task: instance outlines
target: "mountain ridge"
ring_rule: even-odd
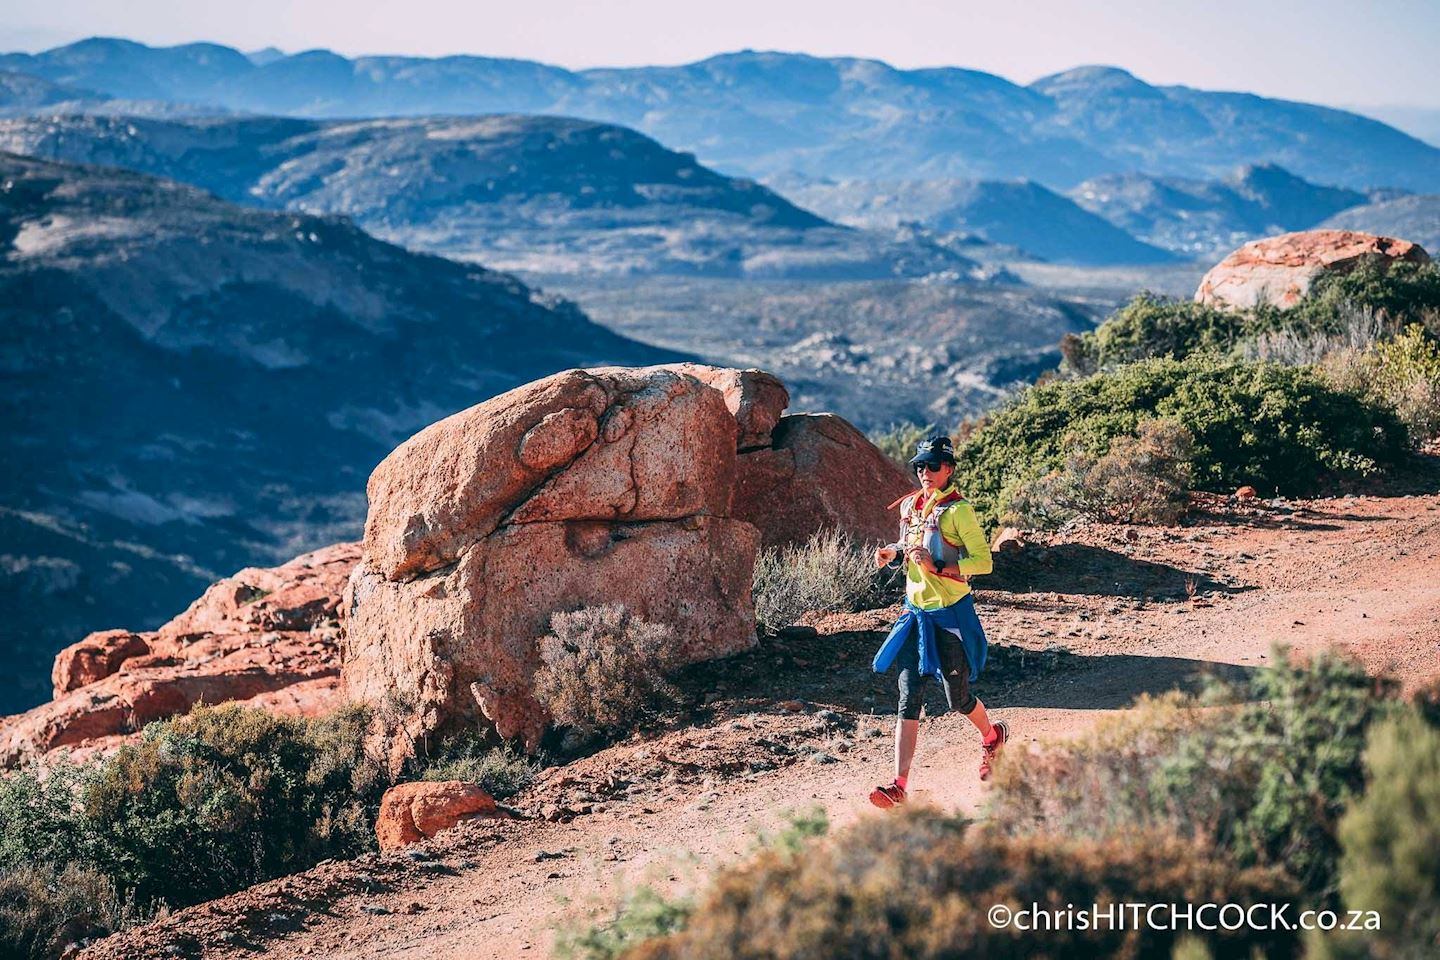
[[[319,117],[514,112],[572,115],[634,127],[672,147],[693,151],[710,166],[759,178],[793,172],[830,177],[1032,179],[1065,190],[1090,177],[1140,168],[1170,176],[1215,177],[1240,164],[1275,162],[1309,179],[1352,187],[1397,186],[1429,192],[1440,190],[1440,150],[1373,119],[1338,109],[1235,92],[1152,85],[1117,67],[1075,67],[1022,86],[999,76],[956,66],[903,70],[877,60],[741,50],[678,66],[568,69],[531,61],[471,56],[346,58],[326,50],[305,51],[258,64],[237,50],[211,43],[154,48],[128,41],[94,38],[36,54],[0,54],[0,67],[125,98],[197,101],[217,108]]]
[[[0,119],[0,148],[66,162],[99,163],[187,181],[245,206],[347,215],[378,236],[411,248],[531,272],[876,278],[953,273],[958,276],[986,276],[971,258],[919,238],[864,233],[830,223],[751,180],[724,176],[642,134],[618,125],[565,117],[502,114],[455,117],[394,117],[348,121],[279,117],[161,119],[110,115]]]

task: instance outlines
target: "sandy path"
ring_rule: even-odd
[[[104,941],[83,954],[89,958],[141,956],[399,958],[549,957],[556,925],[582,920],[640,882],[668,891],[688,890],[710,870],[751,850],[756,829],[774,829],[792,811],[821,805],[834,825],[881,814],[863,801],[871,785],[889,777],[893,679],[869,676],[867,659],[887,615],[880,612],[821,620],[821,635],[800,651],[762,651],[764,683],[733,689],[702,725],[618,746],[554,772],[515,803],[531,812],[602,778],[623,773],[630,786],[600,797],[593,810],[566,823],[533,820],[468,824],[414,852],[329,865],[179,913],[162,922]],[[1266,662],[1277,640],[1304,652],[1342,643],[1373,670],[1390,670],[1413,686],[1440,673],[1440,496],[1313,500],[1277,509],[1219,509],[1212,522],[1171,531],[1098,529],[1026,554],[981,595],[981,613],[993,642],[1012,648],[977,689],[996,714],[1007,718],[1022,741],[1078,735],[1143,692],[1159,692],[1193,680],[1201,669],[1247,669]],[[985,788],[976,778],[977,737],[962,717],[945,715],[925,721],[912,786],[918,798],[981,817]],[[776,704],[799,691],[807,710],[789,713]],[[776,769],[745,768],[768,755],[757,744],[773,745]],[[832,708],[845,722],[828,728],[814,713]]]

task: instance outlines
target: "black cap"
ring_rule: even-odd
[[[953,466],[956,462],[950,438],[946,436],[939,436],[920,441],[917,446],[916,454],[910,459],[909,464],[913,467],[923,463],[933,465],[947,463]]]

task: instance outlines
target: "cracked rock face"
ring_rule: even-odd
[[[348,620],[343,680],[348,696],[379,705],[394,764],[401,763],[417,738],[484,718],[502,736],[535,745],[549,720],[531,692],[537,646],[554,612],[607,602],[622,602],[640,617],[672,626],[688,662],[732,654],[755,644],[751,581],[760,535],[753,525],[729,515],[736,474],[737,420],[721,392],[679,367],[575,369],[536,381],[432,425],[397,448],[371,475],[364,555],[347,588]]]
[[[1212,306],[1244,309],[1267,303],[1283,309],[1295,305],[1306,295],[1316,278],[1327,273],[1346,273],[1367,260],[1387,265],[1399,261],[1426,263],[1430,258],[1423,248],[1410,241],[1345,230],[1326,229],[1290,233],[1250,242],[1230,254],[1203,277],[1194,298],[1196,302]]]

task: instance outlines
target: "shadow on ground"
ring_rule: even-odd
[[[739,712],[774,709],[776,704],[793,701],[859,714],[892,715],[896,705],[897,670],[875,674],[870,663],[886,631],[879,629],[769,638],[755,650],[739,656],[689,667],[681,676],[680,684],[698,710],[708,705]],[[1241,683],[1259,669],[1194,659],[1113,654],[1086,656],[1060,649],[1036,650],[1009,644],[991,643],[988,662],[974,691],[992,707],[1043,707],[1108,710],[1129,707],[1140,695],[1157,695],[1174,690],[1195,692],[1210,678]],[[926,713],[935,717],[946,709],[940,683],[931,681],[926,699]]]
[[[994,573],[984,579],[985,590],[1007,593],[1028,593],[1045,592],[1153,599],[1186,597],[1190,592],[1201,593],[1211,592],[1236,593],[1249,588],[1232,585],[1214,579],[1200,571],[1138,559],[1104,547],[1067,543],[1049,547],[1031,547],[1017,554],[1007,554],[997,558]]]

